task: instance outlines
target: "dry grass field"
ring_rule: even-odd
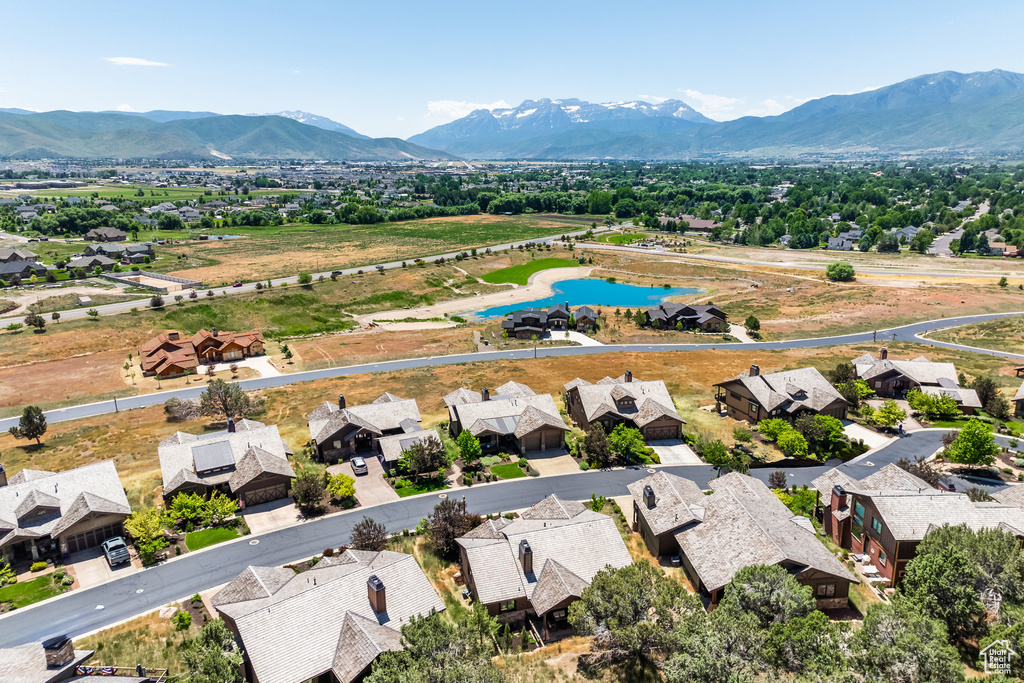
[[[925,336],[936,340],[1019,354],[1024,354],[1024,317],[1010,317],[1002,319],[950,328],[935,331]]]

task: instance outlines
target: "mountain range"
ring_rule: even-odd
[[[300,122],[289,117],[273,115],[221,115],[208,112],[155,111],[142,113],[57,111],[38,113],[21,110],[0,110],[0,156],[19,158],[75,157],[79,158],[228,159],[321,159],[363,161],[448,159],[449,154],[421,147],[397,138],[367,138]]]
[[[998,70],[966,74],[948,71],[914,78],[889,86],[857,94],[829,96],[807,102],[778,116],[745,118],[719,123],[706,118],[681,101],[669,100],[656,105],[638,101],[596,104],[575,100],[530,100],[513,109],[477,110],[462,118],[411,137],[408,141],[469,158],[526,159],[678,159],[712,155],[780,156],[793,154],[880,153],[966,151],[979,153],[1024,150],[1024,118],[1019,114],[1024,103],[1024,75]]]

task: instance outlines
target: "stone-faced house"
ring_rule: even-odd
[[[113,461],[105,461],[58,473],[25,469],[8,478],[0,465],[0,554],[10,562],[35,561],[43,557],[61,556],[93,547],[112,537],[123,535],[122,524],[131,511]]]
[[[722,310],[713,304],[705,305],[688,305],[665,302],[654,308],[648,309],[645,313],[647,324],[662,329],[674,329],[681,324],[684,329],[698,329],[708,332],[721,332],[728,329],[727,316]]]
[[[509,451],[522,455],[534,451],[561,450],[564,446],[564,435],[568,430],[550,394],[537,395],[526,385],[509,382],[498,387],[494,395],[486,388],[476,392],[461,388],[446,395],[444,401],[450,413],[449,432],[453,438],[466,429],[477,438],[485,452]]]
[[[250,566],[212,597],[212,604],[241,645],[245,657],[242,667],[245,679],[253,683],[349,683],[363,679],[381,652],[402,650],[401,627],[415,617],[443,611],[445,606],[412,556],[390,551],[379,552],[348,550],[340,555],[322,558],[314,567],[298,575],[290,568]]]
[[[541,620],[542,637],[547,641],[568,629],[567,614],[569,605],[578,599],[597,573],[606,567],[621,568],[633,562],[612,517],[589,510],[579,502],[565,501],[552,494],[527,510],[517,519],[500,518],[486,521],[458,540],[462,572],[475,600],[484,604],[500,621],[517,622],[534,617]]]
[[[929,387],[956,390],[958,396],[962,391],[964,399],[971,403],[970,396],[973,390],[959,388],[958,372],[952,363],[936,363],[922,356],[909,361],[889,359],[887,349],[882,347],[877,358],[871,354],[865,354],[851,361],[854,367],[857,378],[864,380],[877,395],[884,398],[900,398],[913,389],[924,390]],[[977,402],[977,396],[974,392],[973,402]]]
[[[891,464],[861,480],[853,479],[843,467],[831,469],[813,482],[823,509],[823,528],[837,545],[854,553],[868,555],[870,564],[894,586],[898,585],[905,573],[907,563],[916,555],[916,547],[932,529],[947,525],[954,526],[964,524],[973,529],[1000,529],[1011,532],[1019,539],[1024,540],[1024,511],[1017,504],[998,502],[974,503],[964,494],[936,490],[920,479]]]
[[[584,431],[589,431],[593,424],[600,423],[607,434],[619,424],[638,429],[646,440],[679,439],[684,421],[678,414],[667,388],[662,380],[642,381],[634,378],[628,369],[618,380],[606,377],[594,384],[577,378],[564,385],[566,392],[566,406],[572,420]]]
[[[312,441],[317,459],[322,462],[335,462],[349,459],[358,453],[380,453],[379,439],[393,435],[415,435],[419,439],[421,417],[415,399],[404,399],[386,392],[370,404],[348,406],[344,395],[339,395],[337,404],[326,401],[309,415],[308,424]]]
[[[244,419],[239,421],[229,420],[227,430],[201,435],[177,432],[160,443],[158,449],[163,481],[163,498],[169,503],[178,493],[197,493],[205,496],[215,491],[235,497],[242,508],[287,497],[295,474],[287,458],[293,452],[280,435],[277,426]]]
[[[755,424],[764,419],[777,418],[792,420],[802,413],[820,414],[844,419],[849,404],[816,368],[806,368],[761,374],[758,365],[751,365],[750,371],[742,373],[736,377],[714,385],[717,389],[716,400],[719,404],[724,405],[729,416],[736,420]]]
[[[752,477],[732,472],[710,482],[711,495],[698,495],[696,484],[681,484],[678,478],[658,472],[629,486],[634,502],[634,527],[654,542],[660,554],[678,552],[686,572],[700,593],[712,604],[717,604],[736,573],[745,567],[757,565],[779,565],[812,590],[820,610],[847,607],[850,584],[858,581],[847,569],[819,540],[810,519],[792,513],[764,483]],[[670,532],[676,543],[668,540]]]

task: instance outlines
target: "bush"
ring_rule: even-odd
[[[179,611],[174,616],[172,620],[176,631],[184,631],[190,628],[192,621],[192,617],[190,613],[183,611]]]
[[[1015,458],[1013,462],[1013,465],[1018,468],[1024,468],[1024,458]]]
[[[776,441],[781,434],[792,429],[790,423],[786,420],[778,418],[774,418],[761,421],[758,426],[760,434],[771,441]]]
[[[590,465],[589,464],[586,460],[582,460],[579,464],[579,468],[583,471],[586,471],[590,469]]]
[[[30,564],[30,572],[38,572],[44,570],[48,567],[48,563],[44,561],[38,561]]]
[[[840,281],[844,282],[853,280],[855,276],[855,271],[852,265],[844,262],[836,262],[828,266],[826,270],[826,275],[830,281]]]

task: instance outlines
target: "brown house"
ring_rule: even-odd
[[[742,373],[736,377],[714,385],[717,389],[716,400],[720,405],[724,405],[728,415],[734,419],[755,424],[764,419],[777,418],[792,420],[802,413],[821,414],[843,419],[846,415],[848,403],[816,368],[808,368],[761,374],[758,365],[751,365],[749,372]]]
[[[326,401],[309,415],[308,424],[312,443],[318,460],[322,462],[336,462],[348,459],[357,454],[380,453],[383,468],[387,469],[394,460],[388,461],[387,453],[393,453],[392,448],[382,447],[380,441],[386,437],[405,434],[411,439],[418,440],[425,433],[420,427],[421,417],[415,399],[404,399],[386,392],[370,404],[348,406],[344,395],[339,395],[337,404]],[[388,441],[388,446],[395,446]]]
[[[139,348],[140,363],[144,375],[158,375],[163,378],[179,376],[186,372],[195,370],[200,363],[215,363],[232,361],[263,354],[265,342],[262,333],[254,330],[242,333],[222,332],[213,327],[212,331],[201,330],[190,338],[183,338],[178,331],[169,331],[151,339]]]
[[[444,401],[450,413],[449,432],[453,438],[466,429],[477,438],[485,452],[509,451],[521,455],[536,451],[560,450],[564,448],[564,435],[568,430],[550,394],[536,395],[528,386],[514,382],[509,382],[497,388],[494,395],[486,388],[476,392],[461,388],[446,395]]]
[[[633,562],[612,517],[589,510],[579,502],[563,500],[552,494],[522,513],[520,518],[512,520],[503,517],[486,521],[458,540],[462,572],[475,600],[484,604],[500,621],[515,623],[538,619],[543,639],[550,640],[571,634],[567,621],[568,606],[578,599],[597,573],[606,567],[621,568]]]
[[[866,556],[864,562],[873,567],[894,586],[898,585],[905,573],[907,563],[916,555],[916,547],[932,529],[947,525],[954,526],[964,524],[975,530],[996,528],[1011,532],[1020,539],[1024,539],[1024,513],[1018,505],[994,503],[974,503],[964,494],[939,491],[893,464],[889,464],[870,476],[858,481],[852,478],[841,468],[834,468],[814,481],[823,511],[823,529],[838,546]]]
[[[101,242],[112,242],[123,241],[127,239],[127,233],[118,229],[110,227],[103,227],[92,229],[87,232],[84,237],[85,240]]]
[[[642,532],[646,525],[650,532],[645,539],[657,532],[662,539],[671,524],[667,517],[678,515],[681,520],[673,534],[676,545],[659,546],[659,553],[672,552],[676,546],[684,568],[698,590],[712,604],[718,604],[726,587],[738,571],[746,567],[758,565],[781,565],[801,583],[811,588],[819,609],[843,608],[847,606],[850,584],[858,581],[818,539],[811,521],[805,517],[793,514],[762,481],[745,475],[730,473],[709,483],[713,494],[696,498],[696,485],[682,485],[660,473],[630,485],[634,500],[634,526]]]
[[[662,329],[674,329],[680,326],[685,329],[697,329],[707,332],[720,332],[728,330],[727,316],[722,310],[713,304],[703,305],[688,305],[672,303],[663,303],[645,312],[648,325]]]
[[[671,396],[662,380],[642,381],[634,378],[628,369],[618,380],[606,377],[594,384],[578,378],[564,385],[566,392],[566,407],[573,421],[583,430],[589,431],[594,424],[601,424],[605,432],[609,433],[619,424],[638,429],[647,441],[681,438],[681,427],[685,423],[675,410]]]
[[[949,389],[969,393],[974,390],[960,389],[956,367],[951,363],[936,363],[922,356],[909,361],[889,359],[887,348],[882,347],[877,358],[871,354],[865,354],[851,361],[854,367],[857,378],[864,380],[877,395],[884,398],[900,398],[913,389],[924,390],[929,387]],[[977,400],[976,393],[973,398]]]
[[[1014,416],[1019,417],[1024,417],[1024,381],[1013,396],[1014,409]]]

